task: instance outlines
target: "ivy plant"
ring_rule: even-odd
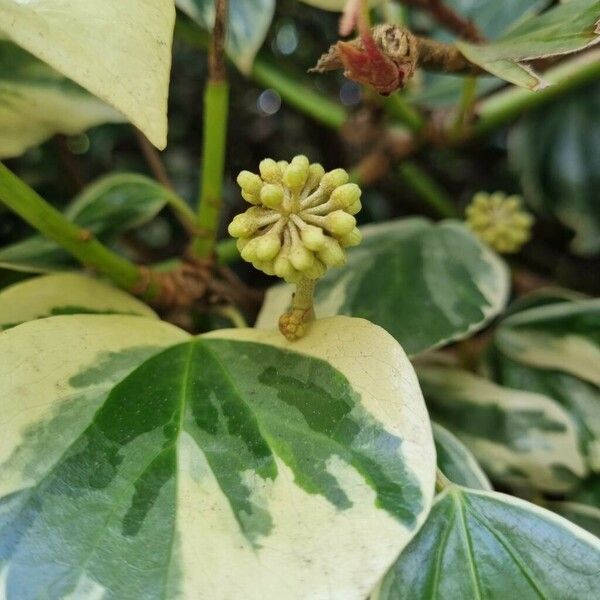
[[[600,75],[600,4],[597,0],[509,3],[499,8],[495,0],[307,0],[276,3],[272,0],[0,1],[0,159],[0,242],[0,597],[10,600],[50,599],[389,600],[544,598],[593,600],[600,594],[600,306],[584,284],[565,290],[546,267],[559,252],[564,264],[580,266],[570,249],[592,262],[600,244],[593,203],[594,159],[600,151],[593,108]],[[136,143],[150,173],[137,172],[134,161],[120,161],[117,141],[101,174],[79,165],[74,141],[95,139],[100,124]],[[203,69],[202,140],[195,139],[197,128],[181,126],[182,99],[179,77],[188,85],[197,64]],[[49,150],[61,161],[56,180],[73,179],[73,192],[58,198],[25,168]],[[189,149],[169,154],[187,133],[200,150],[199,188],[194,200],[176,174]],[[293,121],[271,119],[281,106],[319,129],[320,161],[297,141]],[[297,147],[293,153],[254,160],[254,150],[237,140],[247,130]],[[247,98],[271,120],[229,128]],[[284,62],[295,43],[314,78],[296,77]],[[490,148],[503,156],[498,178],[485,160]],[[166,155],[168,122],[178,122]],[[348,152],[322,142],[326,134]],[[337,98],[326,92],[342,81]],[[469,160],[475,172],[461,180]],[[390,209],[398,196],[408,205]],[[442,185],[443,162],[451,173]]]

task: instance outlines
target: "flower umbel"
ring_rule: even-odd
[[[315,280],[323,276],[329,267],[343,265],[346,260],[345,248],[357,245],[361,240],[354,215],[361,210],[361,190],[356,184],[348,183],[348,174],[341,168],[326,173],[319,163],[310,164],[306,156],[298,155],[289,162],[266,159],[260,163],[260,175],[242,170],[237,179],[244,199],[253,206],[233,219],[229,227],[229,233],[238,240],[238,247],[244,260],[250,262],[258,269],[270,275],[277,275],[289,283],[298,283],[304,278]]]
[[[468,226],[478,237],[500,253],[517,253],[530,238],[533,221],[533,216],[521,207],[521,197],[516,195],[508,196],[502,192],[497,192],[490,194],[483,192],[478,192],[466,210],[466,222]]]

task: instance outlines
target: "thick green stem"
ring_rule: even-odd
[[[429,207],[433,209],[438,216],[445,218],[454,218],[458,216],[458,212],[450,196],[425,172],[414,162],[407,161],[400,163],[398,169],[400,174],[405,181]]]
[[[195,254],[201,258],[209,258],[214,252],[221,211],[226,147],[229,94],[229,87],[226,81],[209,81],[205,90],[204,107],[204,139],[201,177],[202,181],[199,204],[198,223],[198,231],[193,247]]]
[[[94,238],[90,232],[72,223],[56,209],[50,205],[25,183],[0,163],[0,202],[22,218],[42,234],[56,243],[66,250],[87,267],[94,269],[106,276],[119,286],[127,290],[135,292],[148,300],[153,298],[158,291],[150,281],[146,281],[140,268],[112,251]]]
[[[308,324],[315,319],[314,306],[314,293],[316,282],[304,277],[296,284],[296,290],[292,298],[290,310],[283,314],[279,320],[279,328],[282,334],[290,341],[294,341],[301,338],[305,335]]]

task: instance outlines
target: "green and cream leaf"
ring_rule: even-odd
[[[565,501],[547,502],[546,507],[596,536],[600,538],[600,508],[596,506],[592,506],[580,503]]]
[[[587,466],[581,451],[576,425],[566,411],[552,399],[544,395],[504,387],[460,369],[429,366],[418,367],[418,375],[432,418],[455,434],[472,452],[492,480],[511,485],[532,486],[541,490],[564,492],[574,487],[587,473]]]
[[[57,133],[72,135],[80,133],[91,127],[108,122],[123,122],[125,117],[78,86],[47,65],[9,41],[0,39],[0,159],[15,157]]]
[[[505,263],[492,251],[480,242],[464,227],[456,222],[448,221],[435,225],[422,218],[411,218],[362,228],[364,239],[360,246],[349,250],[347,266],[329,271],[316,287],[315,309],[319,318],[340,314],[364,318],[383,327],[397,339],[410,356],[468,336],[482,328],[504,309],[509,291],[509,276]],[[276,326],[279,316],[286,311],[291,297],[292,286],[281,285],[269,289],[256,326],[269,329]]]
[[[42,0],[30,1],[0,0],[0,33],[122,113],[147,136],[155,146],[165,148],[167,140],[167,101],[170,75],[172,38],[175,18],[174,0],[60,0]]]
[[[59,598],[86,593],[132,598],[167,597],[234,598],[242,591],[244,598],[325,598],[351,600],[364,598],[420,527],[430,509],[435,475],[435,452],[428,417],[414,371],[400,346],[380,328],[361,320],[340,317],[314,322],[308,335],[292,345],[277,332],[226,330],[193,339],[158,321],[136,317],[87,315],[48,318],[21,325],[0,334],[0,394],[3,416],[11,422],[10,434],[0,441],[0,492],[4,502],[0,538],[12,542],[2,553],[5,586],[20,598],[40,596]],[[141,332],[172,338],[175,345],[152,355],[127,374],[122,367],[147,349],[135,336]],[[68,424],[69,435],[58,434]]]
[[[600,540],[586,531],[549,511],[514,497],[494,492],[469,490],[452,485],[437,496],[429,517],[419,533],[402,553],[372,596],[372,600],[401,600],[451,598],[502,600],[509,598],[536,600],[540,598],[576,598],[582,600],[592,600],[600,587]]]
[[[56,315],[77,314],[126,314],[157,318],[156,314],[146,305],[132,296],[108,284],[88,276],[72,273],[58,273],[38,277],[10,286],[0,292],[0,331],[10,328],[27,321]]]

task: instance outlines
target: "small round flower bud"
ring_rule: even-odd
[[[313,191],[320,183],[325,172],[324,168],[318,163],[310,164],[308,177],[306,183],[306,187],[309,191]]]
[[[278,163],[272,159],[264,159],[259,166],[260,175],[265,182],[270,183],[278,183],[281,181],[283,172]]]
[[[260,237],[256,237],[249,240],[244,246],[241,252],[242,258],[248,262],[252,263],[260,259],[257,254],[257,248]]]
[[[524,243],[529,239],[533,220],[532,216],[521,208],[521,200],[519,196],[507,196],[501,192],[490,194],[479,192],[474,197],[472,203],[466,208],[466,224],[479,238],[501,253],[513,253],[518,252]]]
[[[295,269],[299,271],[304,271],[311,268],[314,262],[314,254],[301,244],[293,244],[290,254],[290,260]]]
[[[246,193],[254,195],[258,195],[263,185],[262,179],[256,174],[252,173],[248,171],[241,171],[237,178],[237,182],[241,189]]]
[[[250,240],[249,238],[239,238],[236,242],[236,246],[239,252],[241,253]]]
[[[337,210],[325,216],[325,226],[334,236],[339,237],[343,236],[351,232],[355,228],[356,220],[353,216],[341,210]]]
[[[275,275],[274,264],[272,260],[266,261],[256,261],[252,263],[255,268],[262,271],[266,274],[271,276]]]
[[[354,202],[349,206],[345,209],[349,214],[354,215],[358,214],[362,209],[362,204],[360,200],[360,199]]]
[[[325,238],[323,231],[321,228],[311,225],[306,225],[301,231],[300,236],[304,244],[309,250],[316,251],[323,247]]]
[[[316,257],[312,266],[308,269],[304,271],[304,275],[310,279],[315,280],[321,278],[325,274],[327,270],[327,266]]]
[[[247,238],[251,236],[258,227],[258,225],[255,220],[245,213],[237,215],[228,226],[228,232],[232,237],[241,238]]]
[[[269,183],[264,185],[261,191],[260,196],[260,200],[263,205],[268,207],[274,209],[278,208],[282,203],[284,198],[284,194],[283,190],[280,186],[273,184]]]
[[[256,254],[259,261],[272,261],[278,254],[281,248],[280,236],[275,233],[268,233],[259,237],[256,247]]]
[[[339,168],[332,171],[328,172],[324,174],[321,180],[321,187],[327,191],[331,192],[338,187],[347,183],[349,178],[348,173],[343,169]]]
[[[246,191],[242,190],[241,193],[242,198],[248,202],[248,203],[256,205],[260,203],[260,196],[246,192]]]
[[[304,156],[300,155],[293,158],[290,164],[286,169],[283,175],[283,181],[286,186],[293,189],[302,188],[305,184],[307,180],[309,172],[309,164],[308,159]]]
[[[360,188],[355,183],[347,183],[338,187],[332,191],[330,199],[332,204],[336,205],[338,208],[345,209],[352,205],[356,202],[360,200],[361,192]]]
[[[353,230],[339,239],[340,244],[344,247],[353,247],[359,245],[362,240],[362,235],[359,230],[356,226]]]
[[[326,266],[342,266],[346,261],[346,254],[338,242],[331,238],[326,238],[326,242],[322,249],[318,251],[317,256]]]

